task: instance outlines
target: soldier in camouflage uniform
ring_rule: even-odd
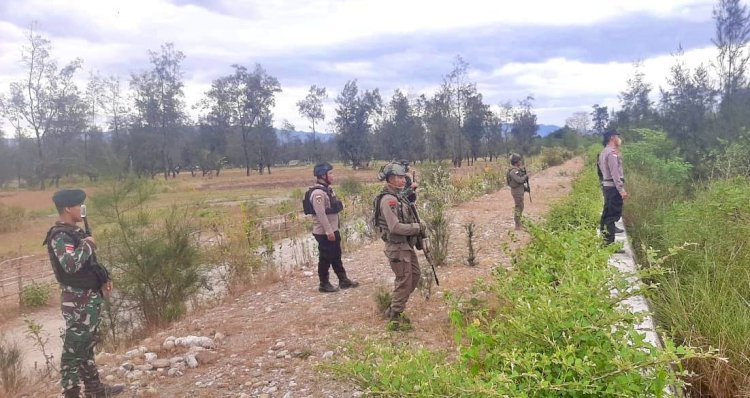
[[[84,398],[103,398],[123,392],[124,386],[110,386],[101,383],[94,359],[94,348],[98,340],[101,307],[104,300],[103,293],[111,293],[112,283],[106,270],[97,262],[95,253],[96,245],[94,238],[86,234],[76,223],[83,221],[81,214],[81,205],[87,196],[83,190],[60,190],[53,195],[53,201],[59,213],[59,221],[49,230],[43,243],[47,248],[54,273],[61,287],[61,308],[66,324],[63,340],[60,371],[64,398],[80,397],[80,382],[84,384]]]
[[[384,166],[379,175],[379,179],[386,182],[384,189],[375,199],[375,222],[385,243],[385,254],[395,275],[394,287],[390,307],[386,310],[385,315],[389,321],[389,329],[396,330],[408,330],[410,326],[410,321],[403,313],[410,295],[415,289],[420,279],[421,273],[416,253],[414,248],[417,236],[425,231],[423,225],[416,222],[417,218],[413,213],[408,200],[403,193],[407,174],[403,165],[394,162]]]
[[[524,208],[524,196],[525,194],[524,185],[528,180],[528,176],[523,165],[523,160],[521,156],[517,154],[512,154],[510,161],[511,163],[511,167],[508,171],[506,177],[507,183],[510,188],[512,196],[515,202],[514,215],[515,230],[518,231],[523,229],[521,219]]]

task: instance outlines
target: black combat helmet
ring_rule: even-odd
[[[333,166],[329,163],[327,162],[323,162],[315,165],[313,171],[313,175],[316,177],[324,177],[329,171],[333,170]]]

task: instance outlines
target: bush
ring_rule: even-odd
[[[353,178],[349,178],[342,180],[339,186],[339,190],[346,195],[349,196],[357,195],[362,193],[364,185],[359,181]]]
[[[25,382],[25,378],[23,374],[23,362],[22,351],[18,348],[16,344],[9,343],[0,338],[0,383],[1,391],[10,396],[14,396],[23,386]]]
[[[567,150],[560,147],[545,147],[544,149],[543,147],[539,156],[542,164],[542,168],[546,168],[555,166],[563,164],[567,160],[573,157],[573,153]]]
[[[25,211],[22,207],[16,206],[10,206],[0,203],[0,233],[4,233],[17,231],[20,227],[25,219]]]
[[[49,284],[39,283],[33,282],[33,283],[23,286],[21,297],[21,305],[25,307],[32,308],[45,306],[49,303],[49,299],[51,294],[52,288]]]
[[[95,199],[96,206],[113,226],[102,233],[100,261],[107,260],[112,266],[121,300],[132,303],[144,326],[148,327],[161,325],[178,319],[185,313],[187,300],[205,283],[200,264],[200,253],[193,235],[197,230],[191,215],[194,209],[173,207],[157,220],[145,205],[153,192],[153,185],[147,181],[130,179],[123,182],[113,181],[110,190],[101,192]]]

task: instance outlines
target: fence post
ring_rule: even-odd
[[[22,276],[21,263],[20,259],[17,259],[16,262],[17,275],[18,293],[18,299],[19,307],[23,307],[23,299],[22,301],[23,295],[22,296],[23,291],[23,287]]]

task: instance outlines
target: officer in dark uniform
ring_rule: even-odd
[[[61,287],[61,308],[66,324],[63,340],[60,371],[64,398],[80,397],[80,382],[84,382],[84,398],[104,398],[120,393],[125,389],[122,385],[110,386],[101,383],[94,359],[94,348],[99,338],[100,315],[105,293],[110,294],[112,287],[112,283],[105,268],[98,264],[95,253],[96,245],[95,239],[75,224],[82,221],[81,208],[86,196],[84,191],[78,189],[57,191],[52,198],[59,214],[59,219],[48,232],[43,244],[47,247],[50,260],[55,276]]]

